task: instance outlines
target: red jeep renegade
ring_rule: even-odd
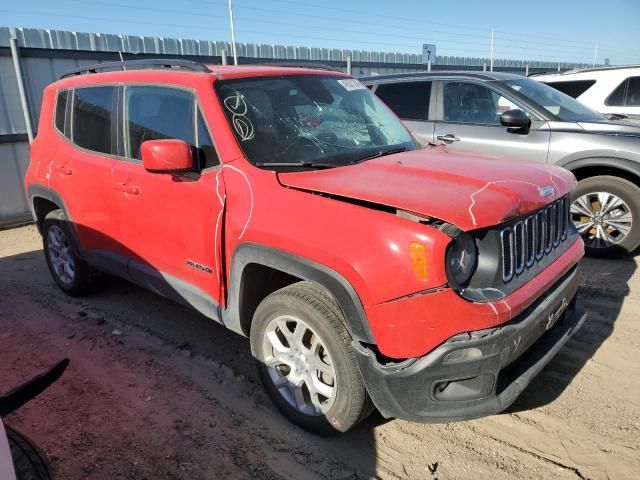
[[[385,416],[424,422],[445,422],[492,414],[507,408],[584,322],[586,316],[576,306],[576,265],[583,254],[583,243],[568,217],[568,195],[576,180],[567,170],[550,166],[451,154],[441,147],[420,147],[399,120],[359,81],[334,71],[260,66],[206,66],[188,61],[144,60],[91,66],[70,73],[45,89],[37,137],[32,146],[26,186],[35,221],[43,236],[46,261],[57,285],[71,296],[87,292],[96,271],[116,275],[185,304],[238,333],[249,337],[259,376],[277,407],[294,422],[316,433],[346,431],[368,415],[374,406]]]

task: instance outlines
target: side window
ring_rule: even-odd
[[[625,106],[625,99],[628,86],[629,82],[629,79],[626,79],[612,92],[606,100],[605,104],[609,106]]]
[[[220,164],[219,160],[212,140],[205,121],[200,110],[198,109],[197,117],[198,156],[200,169],[209,168]]]
[[[479,84],[467,82],[446,82],[444,87],[443,102],[443,108],[444,120],[450,122],[490,125],[500,125],[500,115],[507,110],[520,108],[506,97],[487,87]]]
[[[596,80],[576,80],[574,81],[548,82],[548,85],[573,98],[577,98],[585,92],[592,86],[595,84]]]
[[[191,145],[195,145],[194,118],[195,99],[192,93],[182,90],[164,87],[134,86],[126,86],[125,91],[125,104],[124,109],[125,119],[124,132],[126,144],[126,156],[135,159],[140,159],[140,148],[143,141],[159,139],[177,139],[185,141]]]
[[[640,76],[636,77],[631,77],[629,80],[626,99],[626,106],[640,106]]]
[[[405,83],[387,84],[379,85],[375,93],[385,104],[395,112],[398,117],[404,120],[409,120],[426,121],[428,117],[429,103],[431,91],[431,82],[403,82]]]
[[[68,90],[63,90],[58,92],[57,96],[55,112],[55,126],[61,133],[65,134],[65,123],[67,102],[69,93]]]
[[[72,132],[71,139],[76,145],[96,152],[112,154],[111,129],[115,87],[109,86],[100,87],[87,87],[74,89],[72,109]]]

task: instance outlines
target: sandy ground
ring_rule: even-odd
[[[224,478],[294,479],[317,478],[406,478],[429,479],[480,478],[638,478],[640,474],[640,276],[636,271],[640,258],[612,261],[585,260],[582,265],[582,301],[589,313],[588,322],[536,379],[507,413],[474,421],[437,425],[423,425],[373,416],[355,430],[338,438],[324,439],[303,432],[280,416],[261,389],[253,369],[247,341],[193,312],[119,280],[107,279],[101,289],[87,299],[71,299],[60,292],[49,276],[41,249],[41,240],[33,226],[0,232],[0,391],[6,390],[63,357],[71,358],[71,365],[60,381],[35,400],[5,420],[33,438],[49,456],[59,479],[201,479]]]

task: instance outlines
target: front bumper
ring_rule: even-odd
[[[585,321],[587,315],[576,303],[578,281],[575,267],[560,280],[541,298],[510,322],[495,328],[455,335],[425,356],[398,363],[381,364],[373,351],[354,342],[360,369],[372,400],[383,416],[428,423],[463,420],[498,413],[506,408],[512,403]]]

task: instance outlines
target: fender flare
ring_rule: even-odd
[[[36,198],[42,198],[50,201],[58,206],[63,212],[67,221],[70,226],[70,231],[73,237],[73,246],[75,247],[75,251],[82,259],[83,257],[76,225],[73,221],[66,205],[61,196],[55,191],[42,185],[36,184],[32,184],[27,187],[27,193],[29,204],[34,221],[40,233],[40,225],[37,218],[34,202]]]
[[[37,219],[34,202],[35,198],[39,197],[48,200],[57,205],[64,213],[67,219],[71,220],[67,207],[61,196],[55,191],[42,185],[36,184],[32,184],[27,187],[27,194],[32,215],[37,226]]]
[[[631,174],[638,178],[639,183],[640,181],[640,163],[628,159],[613,157],[588,157],[574,160],[558,165],[573,172],[576,170],[587,167],[609,167],[619,169]]]
[[[250,242],[240,244],[235,250],[231,263],[231,271],[229,287],[229,302],[227,308],[222,312],[223,322],[230,329],[243,334],[247,334],[241,322],[239,302],[241,298],[245,268],[250,264],[256,264],[265,266],[281,271],[323,287],[337,302],[343,312],[347,328],[354,340],[374,344],[375,342],[360,299],[352,286],[342,275],[323,265],[303,257],[274,248]]]

